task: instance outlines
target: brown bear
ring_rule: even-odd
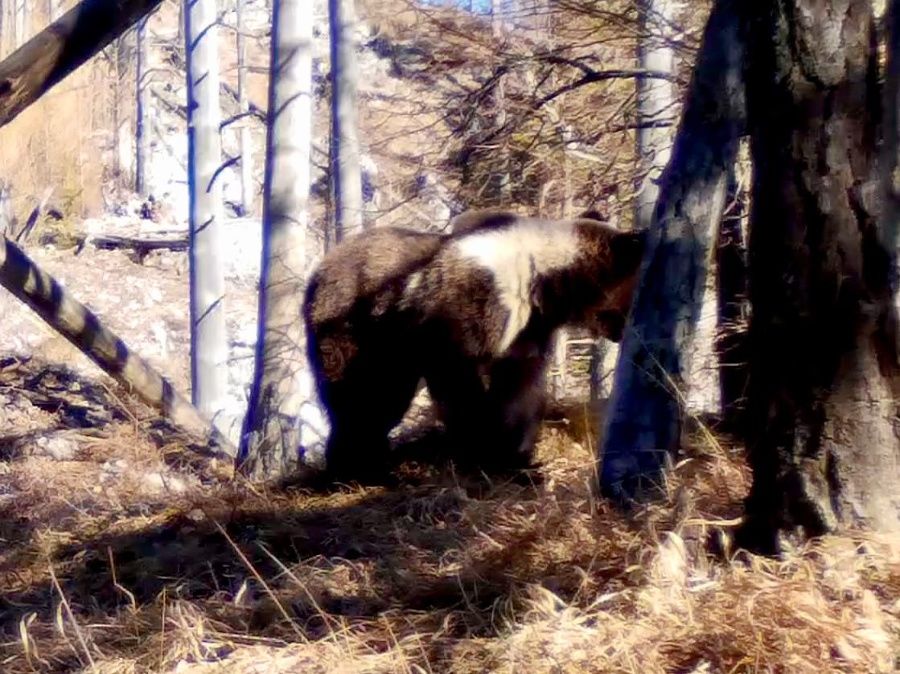
[[[332,249],[312,276],[304,304],[309,354],[321,401],[332,424],[325,455],[327,472],[336,480],[379,480],[387,462],[388,434],[406,412],[422,377],[441,414],[458,464],[491,472],[529,467],[544,402],[544,372],[552,336],[561,325],[583,326],[616,341],[621,338],[645,244],[642,233],[622,233],[591,219],[549,221],[489,210],[480,217],[467,215],[461,228],[446,236],[385,228],[370,230]]]

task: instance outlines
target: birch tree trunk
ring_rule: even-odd
[[[334,238],[337,243],[346,235],[358,233],[363,227],[362,187],[359,155],[357,85],[358,73],[354,34],[356,25],[354,0],[329,0],[329,20],[330,28],[332,125],[331,138],[331,170],[334,211]]]
[[[237,62],[237,88],[239,112],[242,116],[239,128],[239,133],[241,164],[241,205],[242,215],[246,216],[252,213],[254,192],[253,177],[253,165],[249,119],[249,107],[246,90],[245,39],[245,25],[244,18],[245,0],[237,0],[236,7],[236,40]]]
[[[128,65],[128,46],[126,37],[120,37],[115,42],[115,101],[113,111],[113,122],[115,130],[115,154],[114,161],[117,180],[116,188],[126,188],[137,183],[133,180],[131,159],[132,137],[130,117],[123,108],[123,101],[127,100],[125,93],[125,86],[126,74],[129,70]]]
[[[149,115],[151,102],[148,76],[150,41],[147,17],[139,23],[136,33],[136,74],[135,78],[136,96],[136,143],[135,186],[136,192],[144,197],[148,196],[148,183],[147,172],[150,159],[150,130]]]
[[[672,116],[675,103],[674,86],[672,81],[658,77],[640,77],[636,79],[637,97],[637,114],[636,151],[641,181],[635,197],[634,208],[634,229],[645,229],[650,227],[660,190],[659,181],[671,155],[672,143],[672,131],[663,124]],[[647,72],[674,74],[674,52],[664,39],[664,21],[673,19],[674,9],[672,0],[639,0],[638,7],[642,36],[638,43],[638,54],[639,68]]]
[[[227,335],[223,308],[224,278],[220,229],[222,218],[221,184],[213,180],[221,162],[219,83],[219,60],[216,22],[217,16],[215,0],[191,0],[185,12],[188,114],[188,176],[190,211],[191,374],[193,403],[213,421],[223,408],[227,384]]]
[[[778,552],[785,537],[812,537],[854,526],[896,535],[900,530],[900,434],[897,424],[900,377],[897,358],[897,315],[892,291],[897,252],[889,233],[896,224],[880,220],[885,216],[877,173],[880,107],[872,6],[869,0],[766,0],[754,14],[748,45],[747,95],[754,175],[749,246],[751,314],[749,336],[748,457],[754,476],[739,544],[764,552]],[[890,151],[896,156],[896,134]]]
[[[680,440],[683,381],[690,363],[684,362],[694,338],[706,282],[707,262],[724,206],[728,174],[735,162],[739,138],[744,130],[743,53],[739,0],[717,0],[707,23],[669,164],[661,177],[661,188],[649,230],[650,236],[631,313],[620,351],[600,449],[600,491],[622,503],[657,495],[662,488],[667,453],[676,448]]]
[[[15,21],[18,4],[18,0],[4,0],[2,8],[4,31],[4,58],[16,49],[16,32]]]
[[[273,10],[273,31],[269,93],[264,214],[264,241],[255,373],[243,435],[240,457],[242,471],[256,479],[280,479],[296,471],[299,461],[301,408],[309,392],[303,388],[312,381],[303,376],[308,369],[303,341],[303,323],[299,307],[306,275],[306,239],[308,224],[308,200],[311,177],[313,0],[276,0]]]

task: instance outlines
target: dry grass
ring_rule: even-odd
[[[181,456],[178,446],[160,435],[150,442],[141,410],[130,402],[116,421],[82,433],[78,455],[62,463],[23,450],[6,457],[4,481],[13,496],[0,500],[1,661],[4,672],[457,672],[894,672],[898,650],[896,617],[900,606],[900,550],[896,542],[851,535],[820,540],[778,562],[749,557],[726,560],[707,553],[707,538],[735,523],[750,476],[738,453],[726,441],[715,447],[693,436],[668,486],[671,499],[626,519],[591,497],[590,424],[576,409],[568,412],[572,422],[547,425],[540,446],[546,480],[540,487],[485,483],[423,465],[407,467],[403,487],[269,493],[243,484],[207,485],[164,466]],[[0,392],[9,395],[9,379],[2,376]],[[169,482],[150,479],[166,469]],[[109,465],[125,467],[110,476]]]

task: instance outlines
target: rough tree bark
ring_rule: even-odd
[[[255,375],[245,422],[240,456],[241,470],[255,479],[281,479],[296,471],[299,464],[300,433],[299,418],[305,395],[302,376],[307,367],[303,339],[303,322],[298,306],[305,280],[308,199],[311,177],[313,0],[278,0],[273,7],[273,33],[269,93],[264,215],[264,240]]]
[[[44,29],[0,64],[0,126],[7,124],[42,95],[157,7],[163,0],[84,0],[81,4],[66,12],[58,21]]]
[[[213,420],[223,410],[227,386],[227,335],[223,305],[224,293],[224,273],[220,230],[222,219],[221,184],[214,179],[221,163],[218,38],[216,26],[217,16],[215,0],[191,0],[185,11],[188,113],[188,178],[190,211],[191,378],[193,403]]]
[[[635,498],[648,498],[660,492],[667,452],[676,448],[680,438],[680,389],[689,363],[682,362],[694,335],[704,291],[707,259],[724,205],[727,176],[734,163],[739,139],[744,130],[743,63],[739,0],[717,0],[708,20],[669,164],[661,179],[661,189],[650,230],[651,234],[627,331],[621,344],[605,426],[599,446],[601,459],[600,492],[624,504]]]
[[[332,126],[331,133],[331,170],[334,212],[334,240],[338,243],[345,235],[357,233],[363,228],[362,194],[357,117],[357,85],[358,73],[354,35],[356,26],[354,0],[329,0],[329,17],[330,33]]]
[[[900,0],[888,0],[884,17],[887,37],[887,47],[883,96],[882,145],[879,157],[880,181],[882,192],[884,212],[880,229],[881,237],[884,247],[900,252],[900,170],[900,88]],[[896,264],[891,269],[890,282],[896,305],[900,302],[900,287]]]
[[[896,247],[884,245],[878,228],[883,214],[876,150],[880,107],[872,9],[870,0],[766,0],[755,13],[748,42],[747,100],[754,172],[749,243],[751,315],[749,336],[748,455],[754,476],[739,544],[769,553],[777,553],[785,537],[819,535],[851,525],[892,533],[900,532],[900,433],[897,423],[900,386],[896,342],[896,316],[891,285]]]
[[[252,212],[254,191],[253,178],[253,165],[251,144],[249,107],[246,88],[245,43],[245,32],[244,11],[245,0],[237,0],[236,7],[236,40],[237,62],[237,92],[239,112],[242,117],[239,128],[239,134],[241,165],[241,205],[242,213],[245,217]]]
[[[723,426],[727,430],[743,434],[743,411],[745,407],[747,376],[746,332],[745,327],[748,306],[747,297],[747,275],[746,242],[742,221],[745,216],[735,172],[729,174],[727,202],[734,206],[721,221],[717,245],[717,262],[716,266],[718,295],[717,318],[718,335],[716,345],[719,362],[719,381]]]
[[[136,33],[136,72],[135,77],[136,99],[136,150],[135,173],[135,187],[138,194],[147,197],[149,188],[147,172],[150,158],[150,126],[149,121],[150,103],[150,89],[148,79],[150,40],[147,17],[139,23]]]

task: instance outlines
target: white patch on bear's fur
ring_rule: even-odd
[[[423,275],[421,271],[416,271],[411,274],[408,278],[405,287],[405,292],[408,294],[414,294],[418,289],[422,281]]]
[[[506,352],[529,321],[532,310],[532,287],[536,278],[570,265],[580,252],[578,238],[573,223],[551,222],[541,220],[523,219],[511,226],[483,231],[476,231],[453,242],[452,247],[460,258],[470,261],[492,273],[501,302],[507,309],[509,314],[500,343],[495,346],[494,353],[499,356]]]

